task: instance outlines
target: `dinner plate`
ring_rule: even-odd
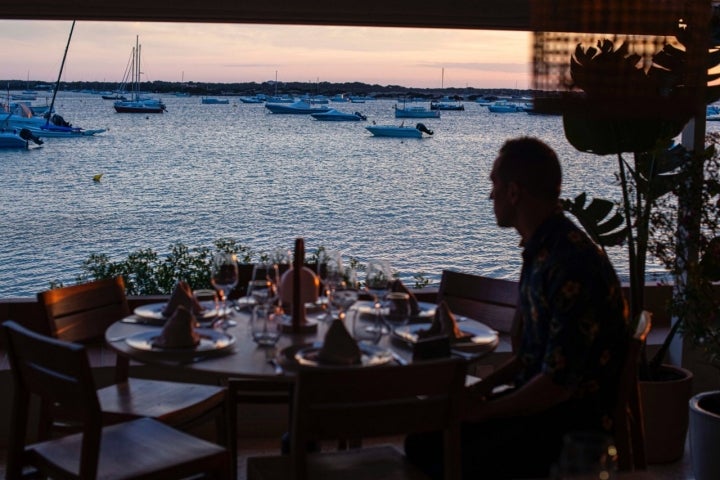
[[[364,366],[376,366],[385,364],[393,360],[392,352],[386,349],[373,345],[361,343],[358,345],[361,352],[361,365],[343,365],[320,363],[318,357],[319,353],[322,347],[322,343],[315,343],[299,349],[294,353],[294,359],[299,365],[333,367]]]
[[[191,354],[217,352],[223,351],[232,347],[235,342],[235,337],[226,333],[211,329],[195,329],[200,336],[200,342],[196,347],[168,348],[160,347],[153,345],[153,341],[161,334],[161,330],[144,331],[130,336],[124,339],[129,346],[138,350],[146,351],[159,352],[171,354]]]
[[[466,351],[470,352],[478,350],[484,350],[494,346],[499,341],[498,332],[483,324],[472,320],[467,320],[460,325],[460,331],[471,336],[469,338],[459,341],[451,343],[451,348],[454,350]],[[418,341],[418,331],[428,329],[431,324],[411,324],[404,326],[393,329],[393,337],[405,343],[412,345]]]
[[[417,316],[412,318],[426,318],[430,319],[434,316],[436,308],[436,304],[425,302],[418,302],[418,304],[420,311]],[[371,314],[375,312],[375,305],[373,301],[362,300],[355,303],[351,308],[357,311],[362,314]]]
[[[153,303],[140,306],[135,308],[133,312],[137,316],[145,319],[162,321],[168,319],[162,313],[167,305],[167,301],[160,303]],[[215,318],[218,314],[218,309],[213,301],[199,302],[204,309],[202,313],[198,315],[195,315],[198,321],[206,321]]]

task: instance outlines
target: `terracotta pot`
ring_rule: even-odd
[[[720,458],[717,453],[717,448],[720,443],[720,391],[710,391],[693,396],[689,403],[690,427],[690,447],[693,470],[696,480],[717,480],[720,476]]]
[[[645,429],[646,458],[649,464],[670,463],[682,458],[685,448],[685,442],[688,426],[688,402],[692,395],[692,383],[693,375],[690,371],[680,367],[669,365],[663,365],[660,372],[665,375],[666,379],[655,381],[647,381],[643,380],[639,382]]]

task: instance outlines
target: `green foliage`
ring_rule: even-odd
[[[594,198],[587,204],[587,194],[583,192],[573,200],[567,199],[561,199],[563,209],[573,214],[578,220],[591,238],[604,249],[608,247],[621,245],[627,238],[627,227],[624,225],[625,221],[621,213],[617,211],[617,206],[614,202],[604,199]]]
[[[77,283],[123,275],[126,286],[126,294],[131,295],[155,295],[170,294],[178,280],[186,280],[193,289],[213,288],[210,281],[210,263],[213,256],[218,252],[236,253],[239,263],[253,263],[255,257],[261,262],[271,261],[281,263],[290,263],[287,251],[277,250],[270,253],[254,253],[250,248],[231,238],[222,238],[214,241],[212,247],[203,246],[191,248],[179,242],[170,245],[167,253],[163,257],[152,249],[142,249],[132,252],[123,260],[113,261],[105,254],[92,254],[82,263],[81,272],[75,279]],[[349,257],[347,266],[359,272],[366,268],[357,257]],[[309,262],[316,263],[326,248],[321,246],[309,256]],[[415,275],[415,288],[421,288],[429,283],[423,276]],[[62,282],[56,280],[50,283],[50,289],[63,286]]]
[[[250,262],[252,258],[251,251],[236,240],[226,238],[216,240],[213,244],[215,248],[203,247],[191,248],[179,242],[172,244],[164,258],[152,249],[141,249],[130,253],[126,259],[112,262],[106,254],[93,254],[83,262],[80,274],[75,278],[78,283],[96,279],[107,278],[121,275],[125,278],[127,295],[146,295],[169,294],[178,280],[186,280],[193,289],[212,288],[210,281],[210,262],[213,255],[220,251],[237,253],[240,262]]]
[[[683,287],[675,289],[668,308],[670,314],[677,318],[677,330],[705,355],[714,366],[720,368],[720,291],[714,282],[720,281],[720,156],[716,148],[720,141],[720,135],[712,133],[707,135],[707,142],[710,146],[701,154],[683,164],[681,170],[682,176],[675,182],[673,190],[674,196],[663,197],[658,203],[658,207],[651,219],[651,233],[653,240],[650,245],[651,253],[660,260]],[[677,239],[694,230],[699,230],[699,236],[688,243],[682,243]],[[668,345],[664,345],[654,360],[658,365]],[[699,184],[686,180],[698,174]],[[678,198],[688,199],[680,208],[677,202]]]

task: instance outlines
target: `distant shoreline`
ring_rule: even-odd
[[[274,81],[234,83],[182,82],[153,81],[140,83],[140,90],[160,94],[170,94],[183,93],[193,95],[238,96],[286,94],[299,96],[304,94],[331,96],[339,94],[370,96],[376,98],[395,98],[403,96],[431,99],[446,96],[456,96],[463,100],[473,100],[479,97],[491,96],[514,97],[531,96],[535,90],[525,90],[513,88],[424,88],[389,85],[367,84],[359,82],[332,83],[328,82],[278,82],[277,87]],[[83,91],[102,92],[117,91],[122,85],[118,82],[82,81],[84,82],[61,82],[61,91]],[[53,85],[46,82],[27,80],[0,80],[0,84],[7,90],[14,91],[32,89],[39,93],[52,90]]]

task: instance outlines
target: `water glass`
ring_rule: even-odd
[[[220,314],[219,305],[219,299],[217,291],[210,289],[198,289],[193,291],[193,295],[197,301],[201,306],[205,310],[210,310],[215,312],[219,315]]]
[[[351,328],[350,330],[355,340],[360,343],[377,344],[381,338],[383,333],[380,317],[374,314],[361,313],[358,309],[350,309],[347,313],[347,323]]]
[[[274,347],[279,339],[281,331],[281,324],[282,316],[277,310],[276,306],[265,304],[260,304],[253,306],[250,324],[252,338],[259,346],[268,347]]]
[[[248,297],[252,298],[255,304],[261,305],[265,305],[273,303],[277,300],[277,291],[279,280],[279,269],[277,264],[260,263],[254,266],[251,279],[248,285]]]

